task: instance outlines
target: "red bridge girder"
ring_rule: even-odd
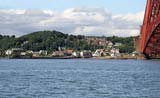
[[[140,49],[139,49],[141,53],[145,54],[147,57],[151,57],[152,58],[153,56],[160,55],[160,28],[160,0],[147,0],[147,4],[144,18],[143,24],[141,28],[140,43]]]

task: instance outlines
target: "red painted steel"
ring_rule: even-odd
[[[150,56],[150,57],[154,56],[159,55],[160,43],[160,0],[147,0],[146,10],[145,12],[143,24],[141,28],[140,43],[140,52],[146,55],[146,56]]]

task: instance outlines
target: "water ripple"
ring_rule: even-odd
[[[0,98],[160,98],[160,61],[145,61],[123,60],[124,61],[119,60],[115,61],[116,60],[1,60],[0,69]]]

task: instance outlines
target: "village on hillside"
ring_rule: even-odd
[[[32,51],[34,50],[26,50],[22,48],[13,48],[5,50],[5,57],[8,58],[16,58],[27,59],[32,58],[34,59],[39,58],[43,59],[56,58],[63,59],[80,58],[92,58],[109,59],[118,58],[123,59],[127,59],[131,58],[133,59],[137,58],[138,54],[138,52],[134,51],[131,53],[121,53],[118,47],[122,46],[124,44],[120,43],[114,43],[105,39],[101,38],[87,38],[87,42],[88,44],[102,46],[102,48],[99,48],[94,51],[89,50],[77,51],[73,50],[75,49],[67,49],[64,47],[59,46],[57,50],[55,51],[50,52],[46,50]],[[2,51],[0,51],[0,54],[2,54]],[[27,42],[23,43],[26,44]]]

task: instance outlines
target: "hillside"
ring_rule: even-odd
[[[41,32],[36,32],[26,35],[23,36],[18,38],[13,38],[8,36],[0,39],[0,49],[5,50],[11,48],[22,48],[26,50],[34,50],[32,51],[46,50],[50,51],[57,50],[59,46],[60,47],[70,48],[76,50],[94,50],[94,49],[99,47],[97,46],[93,46],[89,45],[85,39],[85,36],[76,36],[72,35],[64,34],[60,32],[54,31],[39,31]]]
[[[35,51],[44,50],[51,51],[58,50],[58,47],[64,47],[68,49],[73,49],[78,51],[81,50],[90,50],[94,51],[99,48],[104,48],[104,47],[97,45],[92,45],[87,42],[87,37],[79,35],[77,36],[65,34],[57,31],[38,31],[40,32],[35,32],[22,36],[18,38],[15,38],[15,36],[4,36],[0,35],[0,50],[4,50],[12,48],[22,48],[26,50],[31,50]],[[120,48],[120,51],[124,52],[128,52],[128,53],[133,51],[134,50],[133,45],[133,38],[131,37],[124,38],[118,37],[114,37],[115,36],[111,37],[105,37],[105,39],[113,42],[114,43],[118,42],[123,44],[123,46],[117,48]]]
[[[23,36],[17,39],[17,42],[21,42],[17,44],[19,44],[20,45],[25,49],[30,50],[36,50],[34,51],[41,50],[49,50],[47,51],[57,50],[59,46],[60,47],[71,48],[75,50],[80,50],[89,49],[90,46],[87,43],[84,38],[84,36],[76,36],[60,33],[62,32],[52,31],[43,31],[39,32],[35,32],[28,35]],[[22,42],[24,43],[22,45],[21,41]]]

